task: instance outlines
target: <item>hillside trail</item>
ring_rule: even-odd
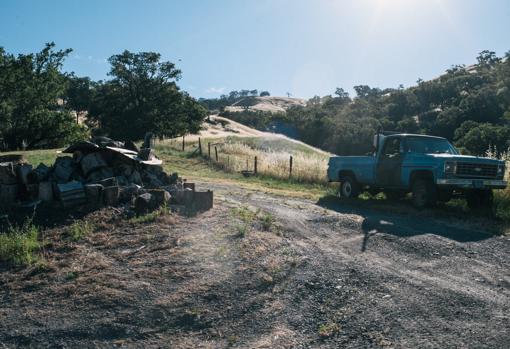
[[[495,236],[457,218],[437,217],[433,212],[417,213],[383,211],[339,200],[308,200],[250,189],[237,184],[199,181],[197,187],[215,190],[215,208],[194,217],[161,218],[144,224],[126,222],[116,210],[105,209],[87,218],[98,226],[95,232],[84,240],[70,245],[61,241],[61,229],[47,232],[49,269],[43,272],[34,269],[0,270],[0,348],[29,347],[224,348],[368,348],[507,348],[510,341],[510,257],[510,240],[508,236]]]

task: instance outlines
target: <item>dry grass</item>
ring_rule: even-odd
[[[237,173],[244,171],[254,171],[255,163],[255,157],[257,157],[257,175],[264,177],[286,180],[290,178],[295,181],[304,183],[327,184],[326,172],[330,154],[300,143],[281,138],[271,137],[234,137],[230,136],[225,138],[202,138],[202,148],[204,157],[208,157],[208,149],[207,144],[211,142],[211,161],[226,172]],[[175,141],[166,141],[158,147],[170,147],[176,150],[182,150],[182,143]],[[186,151],[197,150],[198,142],[188,141],[185,147]],[[290,159],[292,155],[292,175],[290,175]],[[218,160],[216,162],[215,147],[218,153]]]

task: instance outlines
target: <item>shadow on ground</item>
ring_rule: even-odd
[[[464,214],[460,216],[454,213],[449,217],[443,212],[439,211],[442,207],[432,210],[418,211],[411,207],[409,202],[385,202],[373,199],[364,200],[350,199],[340,199],[335,196],[330,195],[319,199],[318,206],[344,214],[355,214],[363,217],[362,230],[365,236],[362,248],[364,251],[370,236],[377,233],[389,234],[400,237],[408,237],[426,234],[433,234],[460,242],[472,242],[484,240],[500,233],[497,227],[485,228],[468,226],[466,221],[468,217]]]

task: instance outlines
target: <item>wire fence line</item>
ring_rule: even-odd
[[[188,143],[184,137],[182,138],[163,141],[176,150],[194,153],[206,159],[223,170],[229,172],[242,173],[247,176],[258,175],[271,177],[281,179],[289,179],[311,183],[318,183],[322,184],[327,183],[326,174],[328,158],[315,153],[275,151],[265,149],[263,150],[254,148],[241,142],[232,142],[204,140],[200,138],[196,141],[189,141]]]

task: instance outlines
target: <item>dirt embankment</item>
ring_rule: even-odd
[[[510,239],[504,236],[493,236],[458,219],[439,219],[429,212],[411,215],[384,212],[335,200],[310,201],[276,196],[228,185],[206,183],[216,192],[216,207],[207,213],[191,218],[161,217],[146,223],[127,222],[115,209],[100,211],[87,217],[95,226],[95,231],[77,243],[62,240],[63,227],[47,231],[49,269],[0,269],[0,347],[121,347],[216,348],[227,347],[250,348],[368,347],[375,348],[506,348],[510,340],[509,322],[510,300]]]

